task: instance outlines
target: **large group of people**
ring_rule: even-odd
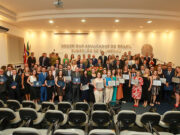
[[[180,93],[180,67],[173,68],[171,62],[162,64],[157,64],[157,61],[152,54],[150,55],[142,56],[139,54],[132,55],[130,51],[124,53],[121,57],[113,55],[105,56],[104,51],[101,51],[101,55],[98,57],[88,54],[86,59],[86,54],[78,55],[76,59],[73,54],[69,57],[65,53],[64,58],[60,58],[57,53],[51,53],[48,58],[46,53],[44,52],[37,63],[33,51],[28,58],[27,64],[24,64],[24,68],[17,69],[10,64],[6,66],[2,66],[0,70],[0,99],[4,101],[8,99],[15,99],[20,101],[25,100],[32,100],[36,103],[47,101],[53,102],[57,99],[60,103],[62,100],[73,102],[81,101],[90,103],[92,102],[119,103],[119,101],[126,102],[134,102],[134,107],[139,107],[139,101],[143,101],[143,106],[146,107],[147,105],[154,106],[155,104],[160,105],[162,101],[172,102],[172,96],[175,95],[176,102],[175,103],[175,107],[179,107],[180,101],[179,95]]]

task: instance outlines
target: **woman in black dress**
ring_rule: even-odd
[[[81,79],[81,95],[82,93],[81,97],[82,95],[82,99],[85,103],[86,102],[89,100],[89,88],[90,78],[87,74],[87,71],[85,70]],[[85,86],[89,86],[85,89],[83,87]]]
[[[27,80],[30,75],[29,67],[27,67],[24,69],[24,73],[22,73],[22,89],[24,89],[25,96],[26,100],[30,100],[30,86],[27,82]]]
[[[160,103],[162,100],[163,94],[164,96],[163,92],[164,84],[162,83],[159,91],[159,95],[157,95],[156,104],[160,105]],[[164,78],[164,74],[163,74],[161,66],[158,66],[157,70],[158,74],[158,75],[160,78]]]
[[[57,94],[59,98],[59,102],[62,102],[65,88],[66,87],[65,83],[65,79],[64,79],[62,70],[60,70],[58,75],[55,80],[55,83],[57,87]]]
[[[152,80],[150,74],[150,72],[148,68],[146,68],[144,73],[143,76],[143,81],[144,83],[142,87],[142,99],[144,102],[143,106],[145,107],[149,104],[147,103],[150,102],[151,96],[151,92]]]
[[[90,103],[94,103],[95,102],[94,89],[93,82],[91,82],[89,86],[89,101]],[[96,78],[96,74],[94,69],[92,69],[92,72],[90,77],[90,81],[95,79]]]
[[[126,79],[124,84],[123,85],[123,100],[122,101],[126,102],[130,102],[131,100],[131,86],[130,82],[132,81],[129,81],[130,77],[130,74],[128,70],[128,66],[124,66],[124,69],[122,73],[124,75],[129,75],[129,79]]]
[[[47,87],[47,100],[51,102],[53,102],[53,98],[54,88],[54,77],[51,70],[48,71],[48,77],[47,75],[45,83]]]

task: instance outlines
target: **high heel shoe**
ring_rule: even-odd
[[[175,108],[178,108],[179,106],[179,104],[177,105],[178,104],[174,104]]]

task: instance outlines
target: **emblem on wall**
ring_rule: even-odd
[[[141,49],[141,52],[144,57],[147,53],[148,55],[149,57],[152,53],[153,55],[153,49],[152,45],[148,44],[144,44]]]

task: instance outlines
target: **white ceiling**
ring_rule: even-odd
[[[64,9],[57,9],[53,4],[54,0],[0,0],[0,17],[4,19],[3,21],[7,21],[7,22],[24,29],[29,30],[52,30],[65,31],[63,30],[75,31],[79,30],[86,31],[92,30],[97,31],[106,30],[108,31],[119,30],[173,30],[180,29],[180,0],[63,0],[64,4]],[[88,21],[85,23],[81,23],[81,18],[85,18]],[[52,19],[54,20],[54,24],[49,24],[47,20]],[[118,18],[121,21],[118,23],[114,23],[114,19]],[[150,24],[145,23],[148,19],[154,21]],[[2,10],[7,11],[1,14]],[[8,18],[9,20],[5,19]]]

